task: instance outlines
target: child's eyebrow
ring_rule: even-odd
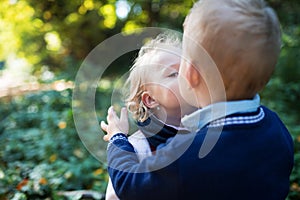
[[[168,65],[164,65],[164,69],[162,70],[170,70],[175,69],[179,69],[179,64],[177,63],[173,63],[175,64]]]
[[[180,65],[181,64],[176,63],[174,64],[173,64],[169,66],[168,67],[168,68],[172,68],[179,69]]]
[[[165,74],[176,71],[179,71],[179,64],[174,64],[166,66],[162,69],[162,73]]]

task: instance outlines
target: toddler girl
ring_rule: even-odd
[[[185,128],[180,128],[181,117],[195,110],[185,102],[179,94],[178,82],[177,78],[180,64],[181,42],[176,36],[168,34],[161,34],[156,38],[147,43],[141,49],[130,71],[129,77],[125,85],[129,85],[129,91],[126,100],[127,108],[137,122],[139,130],[129,137],[129,141],[133,146],[137,154],[140,161],[144,158],[152,154],[160,144],[165,143],[167,139],[174,136],[179,132],[187,132]],[[106,200],[118,199],[115,193],[110,180],[106,192]],[[101,126],[104,131],[107,131],[107,125],[101,121]]]

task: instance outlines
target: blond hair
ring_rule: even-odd
[[[199,0],[194,6],[187,21],[186,26],[190,28],[190,36],[199,42],[212,58],[216,64],[222,76],[228,101],[233,100],[251,98],[267,84],[275,68],[279,54],[281,45],[281,37],[280,26],[276,15],[272,8],[266,5],[265,1],[261,0],[225,0],[221,1],[215,0]],[[193,27],[189,27],[191,21],[193,21]],[[190,52],[192,55],[196,52]]]
[[[145,84],[147,84],[153,65],[151,67],[151,60],[153,55],[160,51],[166,51],[174,49],[181,49],[181,41],[177,34],[167,32],[165,33],[159,34],[156,38],[149,41],[141,48],[136,59],[135,60],[133,66],[131,67],[129,76],[125,84],[126,88],[129,90],[125,95],[125,102],[129,111],[132,115],[135,120],[142,122],[146,120],[149,116],[149,108],[143,104],[142,98],[142,94],[145,90]]]

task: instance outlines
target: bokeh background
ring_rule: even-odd
[[[101,194],[105,193],[108,177],[105,164],[98,161],[87,151],[78,136],[74,124],[71,105],[72,99],[72,90],[77,71],[84,59],[92,49],[107,38],[123,31],[132,32],[137,28],[146,27],[162,27],[182,32],[182,22],[193,4],[192,0],[175,1],[171,0],[137,0],[0,0],[0,199],[62,199],[66,197],[73,199],[80,199],[82,195],[75,195],[66,191],[84,191],[80,194],[89,194],[95,199],[101,199]],[[290,192],[287,200],[300,200],[300,58],[300,0],[268,0],[269,5],[275,9],[281,22],[283,46],[276,70],[271,80],[261,93],[262,102],[277,112],[287,126],[293,137],[295,156],[295,165],[291,177]],[[98,85],[96,96],[96,107],[99,120],[105,119],[106,111],[111,102],[110,98],[113,90],[117,85],[115,80],[127,71],[135,57],[137,52],[131,52],[120,57],[107,69]]]

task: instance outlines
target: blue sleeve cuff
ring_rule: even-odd
[[[125,134],[121,133],[118,133],[114,135],[110,138],[107,148],[108,150],[111,145],[112,144],[119,141],[123,143],[123,142],[127,143],[125,142],[129,142],[127,136]]]

